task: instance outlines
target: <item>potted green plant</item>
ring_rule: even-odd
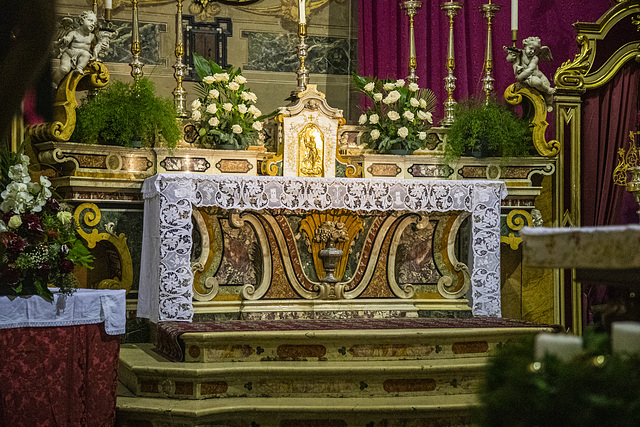
[[[266,117],[255,105],[258,97],[244,86],[247,82],[240,68],[229,67],[225,70],[213,61],[208,60],[194,53],[194,63],[195,69],[201,79],[197,88],[199,98],[192,102],[192,119],[198,129],[198,141],[204,148],[246,149],[262,137],[262,119]]]
[[[435,105],[435,97],[430,89],[420,89],[416,83],[407,83],[403,80],[379,80],[375,78],[354,75],[353,79],[359,90],[371,99],[372,105],[359,117],[359,124],[368,128],[361,138],[367,147],[380,153],[407,154],[425,146],[427,134],[432,122],[432,111]]]
[[[147,147],[153,146],[160,135],[169,149],[175,148],[181,136],[181,132],[177,122],[175,108],[171,99],[156,96],[154,84],[146,77],[129,83],[115,81],[91,98],[86,98],[76,112],[77,116],[76,125],[71,140],[91,144],[95,143],[128,147],[134,147],[140,145]]]
[[[471,155],[475,157],[503,157],[524,156],[530,154],[532,136],[528,123],[504,107],[493,101],[487,103],[479,100],[466,100],[456,106],[454,122],[449,129],[447,140],[444,150],[445,161],[450,164],[464,155]]]

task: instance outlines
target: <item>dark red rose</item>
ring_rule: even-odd
[[[32,213],[28,214],[24,213],[22,216],[23,227],[24,225],[30,233],[39,234],[44,232],[42,223],[40,217],[36,214]]]
[[[0,274],[2,278],[3,281],[11,285],[18,283],[18,282],[20,278],[20,270],[16,268],[12,267],[6,267]]]
[[[48,264],[41,264],[36,267],[36,274],[40,277],[44,279],[48,278],[51,271],[51,266]]]
[[[8,233],[8,238],[6,244],[7,250],[7,254],[10,263],[15,261],[19,255],[23,252],[26,245],[26,241],[16,234],[14,233]]]
[[[47,209],[52,212],[55,213],[59,212],[60,208],[59,202],[55,199],[51,198],[46,201],[45,205],[45,209]]]
[[[72,272],[74,268],[74,264],[72,260],[64,259],[60,261],[59,266],[60,273],[64,274]]]

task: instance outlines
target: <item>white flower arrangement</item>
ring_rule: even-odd
[[[232,145],[236,148],[245,149],[262,138],[262,112],[254,105],[257,101],[257,96],[246,88],[247,79],[241,75],[241,68],[224,70],[213,61],[209,61],[194,53],[194,62],[196,70],[202,80],[199,84],[199,92],[200,98],[193,101],[191,118],[198,128],[200,144],[207,148],[212,148],[222,145]]]
[[[359,124],[366,127],[367,131],[363,135],[363,140],[368,147],[382,153],[386,153],[396,149],[412,151],[424,147],[427,133],[432,123],[432,111],[435,106],[435,97],[429,89],[420,89],[418,85],[412,82],[408,84],[403,80],[383,80],[354,76],[355,82],[359,89],[373,101],[373,106],[363,113],[359,118]]]

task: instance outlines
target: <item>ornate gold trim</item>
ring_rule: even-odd
[[[519,209],[514,209],[507,214],[506,221],[507,227],[512,230],[517,231],[521,230],[525,226],[533,226],[533,220],[531,214],[527,211]],[[518,237],[513,233],[509,233],[509,236],[500,236],[500,242],[508,244],[512,250],[517,250],[522,241],[522,237]]]
[[[542,156],[553,156],[558,154],[560,150],[560,142],[557,140],[546,141],[545,133],[548,126],[546,119],[548,113],[546,104],[543,96],[536,90],[518,83],[514,83],[507,88],[504,93],[504,98],[506,102],[512,105],[522,105],[523,109],[523,116],[531,122],[533,143],[538,153]],[[523,103],[525,97],[528,103]],[[533,107],[533,112],[530,108]]]
[[[576,40],[580,48],[580,53],[576,54],[575,59],[566,61],[559,67],[554,76],[554,82],[557,89],[575,89],[584,90],[584,77],[590,69],[592,64],[592,57],[594,53],[595,42],[591,40],[585,35],[577,35]]]
[[[111,279],[103,279],[97,286],[98,289],[125,289],[127,293],[130,291],[133,281],[133,270],[131,254],[127,245],[127,239],[123,233],[116,235],[113,222],[105,225],[106,233],[99,233],[95,226],[99,224],[101,220],[101,212],[98,206],[92,203],[83,203],[78,206],[74,212],[74,217],[77,223],[81,225],[80,216],[84,210],[88,210],[82,218],[86,226],[93,228],[91,234],[87,233],[79,226],[77,232],[87,243],[89,249],[95,248],[97,243],[102,241],[106,241],[113,245],[119,255],[121,266],[121,278],[115,277]]]

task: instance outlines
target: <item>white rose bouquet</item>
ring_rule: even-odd
[[[416,83],[407,83],[403,80],[382,80],[354,75],[354,80],[357,87],[373,101],[373,106],[363,113],[359,119],[359,124],[364,126],[368,129],[363,135],[363,142],[370,148],[382,153],[387,153],[393,150],[406,150],[410,152],[425,146],[426,142],[427,132],[432,123],[432,111],[435,106],[435,97],[432,91],[428,89],[420,89]]]
[[[192,103],[192,118],[198,128],[199,135],[198,139],[201,145],[207,148],[212,148],[222,145],[232,145],[236,148],[245,149],[263,137],[261,120],[265,117],[255,105],[258,97],[244,86],[248,81],[242,76],[240,68],[235,69],[231,67],[227,70],[222,69],[219,65],[194,53],[194,63],[196,71],[202,80],[199,83],[198,92],[200,97]]]

